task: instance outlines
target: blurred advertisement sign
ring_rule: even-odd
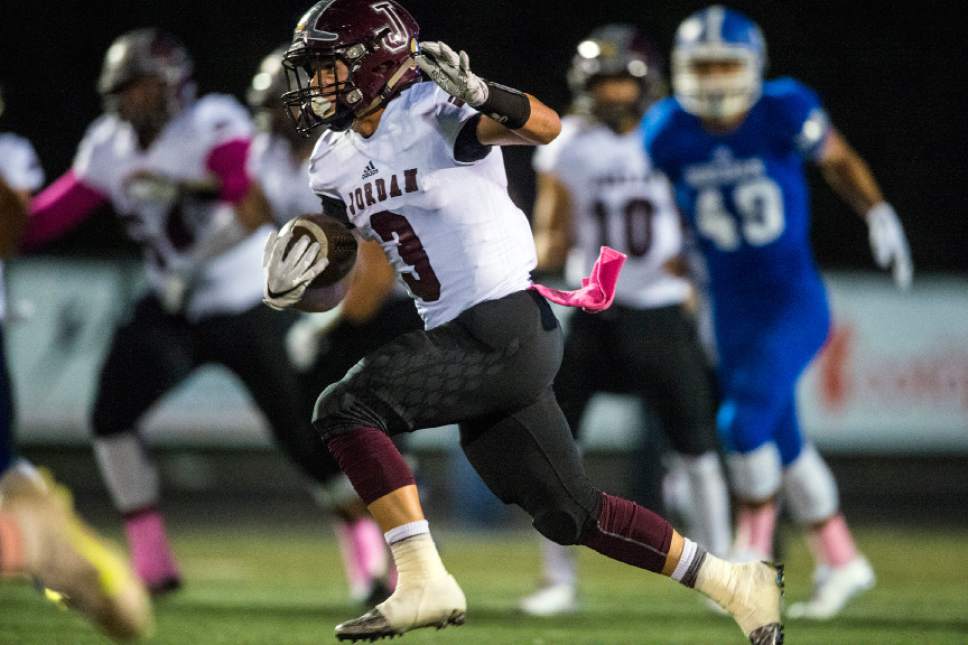
[[[925,277],[917,279],[910,293],[897,292],[887,278],[874,275],[839,274],[826,277],[835,321],[827,345],[802,380],[799,395],[802,424],[821,447],[836,451],[889,452],[968,452],[968,280],[951,277]]]
[[[917,452],[968,452],[968,280],[951,277],[919,277],[910,293],[898,293],[883,275],[828,274],[827,278],[835,324],[826,347],[802,380],[799,395],[802,425],[820,447],[828,451],[882,453]],[[34,258],[18,260],[9,267],[8,315],[5,324],[9,366],[15,381],[19,440],[30,443],[86,443],[99,370],[114,328],[143,290],[143,282],[137,265],[98,261]],[[236,378],[222,367],[207,365],[157,403],[144,420],[147,434],[154,443],[229,446],[270,445],[263,419]],[[640,414],[637,403],[628,396],[598,395],[584,417],[586,445],[591,448],[624,450],[639,445]],[[456,444],[455,432],[434,430],[415,434],[414,447],[438,447]],[[568,312],[558,310],[566,326]]]
[[[90,435],[89,415],[94,403],[100,369],[114,331],[146,288],[139,264],[88,260],[31,258],[18,260],[9,266],[8,315],[5,322],[8,363],[15,385],[18,440],[28,443],[88,443]],[[164,397],[147,414],[143,427],[154,444],[269,445],[263,420],[240,383],[229,371],[217,366],[205,366]]]

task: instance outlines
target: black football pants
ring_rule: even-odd
[[[242,382],[268,420],[274,439],[306,475],[323,484],[332,472],[330,455],[302,408],[302,397],[297,376],[289,364],[284,344],[285,334],[294,319],[294,314],[276,312],[260,304],[240,314],[215,316],[193,323],[183,317],[167,314],[152,294],[138,302],[131,318],[116,330],[109,353],[102,368],[92,422],[95,435],[104,436],[135,430],[142,416],[159,398],[179,384],[200,366],[211,363],[221,364],[233,372]]]
[[[533,291],[524,291],[474,306],[450,322],[431,330],[407,333],[363,358],[342,380],[326,389],[317,401],[314,422],[324,438],[363,427],[376,427],[391,435],[458,422],[463,451],[486,484],[503,502],[518,504],[533,517],[535,528],[557,543],[576,544],[597,518],[601,494],[588,480],[570,430],[552,392],[552,383],[561,361],[563,345],[560,329],[547,301]]]

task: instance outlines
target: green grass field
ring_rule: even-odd
[[[150,642],[160,644],[259,644],[336,643],[331,630],[336,623],[359,612],[344,597],[341,568],[333,540],[327,531],[254,529],[227,524],[219,528],[195,529],[176,524],[176,545],[188,584],[182,592],[156,603],[157,632]],[[445,561],[463,585],[469,601],[468,624],[439,632],[423,630],[406,635],[406,643],[556,644],[629,643],[744,643],[731,621],[708,611],[693,593],[659,577],[616,564],[588,551],[582,554],[584,612],[567,618],[542,620],[521,617],[513,610],[518,597],[532,588],[537,572],[537,554],[531,535],[516,533],[491,535],[442,533],[439,538]],[[851,645],[905,643],[941,645],[968,642],[968,531],[917,531],[910,529],[861,529],[858,536],[880,576],[877,588],[856,602],[837,620],[823,624],[788,622],[787,642],[794,645],[844,643]],[[107,642],[74,615],[49,606],[27,585],[11,582],[0,585],[0,643],[53,645]],[[787,599],[800,599],[809,592],[810,565],[805,549],[797,542],[787,555]]]

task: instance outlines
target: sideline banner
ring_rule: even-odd
[[[836,452],[891,453],[968,453],[968,279],[942,276],[918,277],[910,293],[899,293],[886,276],[878,274],[830,274],[826,276],[835,322],[826,347],[801,381],[799,396],[802,425],[823,450]],[[27,257],[9,265],[8,315],[5,323],[9,368],[15,381],[19,440],[28,443],[88,443],[88,420],[100,367],[113,330],[145,287],[137,264]],[[169,445],[268,446],[269,441],[262,417],[234,376],[216,365],[203,368],[157,404],[144,422],[151,442]],[[623,450],[639,445],[636,435],[641,424],[638,404],[627,397],[605,395],[594,398],[586,416],[585,440],[589,448]],[[415,447],[448,446],[456,441],[453,432],[428,431],[414,435]],[[567,313],[557,310],[567,325]]]

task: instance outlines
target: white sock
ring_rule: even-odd
[[[391,529],[384,534],[388,545],[392,546],[395,543],[418,535],[429,534],[429,522],[425,519],[400,525]]]
[[[573,588],[577,583],[577,568],[576,549],[568,546],[561,545],[542,537],[541,544],[543,571],[543,580],[552,585],[567,585]]]
[[[729,497],[724,474],[717,454],[713,450],[698,456],[681,455],[683,468],[688,477],[694,511],[691,515],[690,533],[710,552],[722,556],[729,551],[731,540]]]
[[[160,494],[159,476],[156,465],[149,457],[139,437],[133,431],[107,437],[97,437],[94,442],[94,451],[102,476],[116,508],[123,514],[157,504]]]
[[[670,577],[680,583],[688,587],[694,587],[696,583],[696,578],[699,571],[707,554],[705,550],[695,542],[687,538],[683,538],[684,542],[683,549],[678,562]]]

